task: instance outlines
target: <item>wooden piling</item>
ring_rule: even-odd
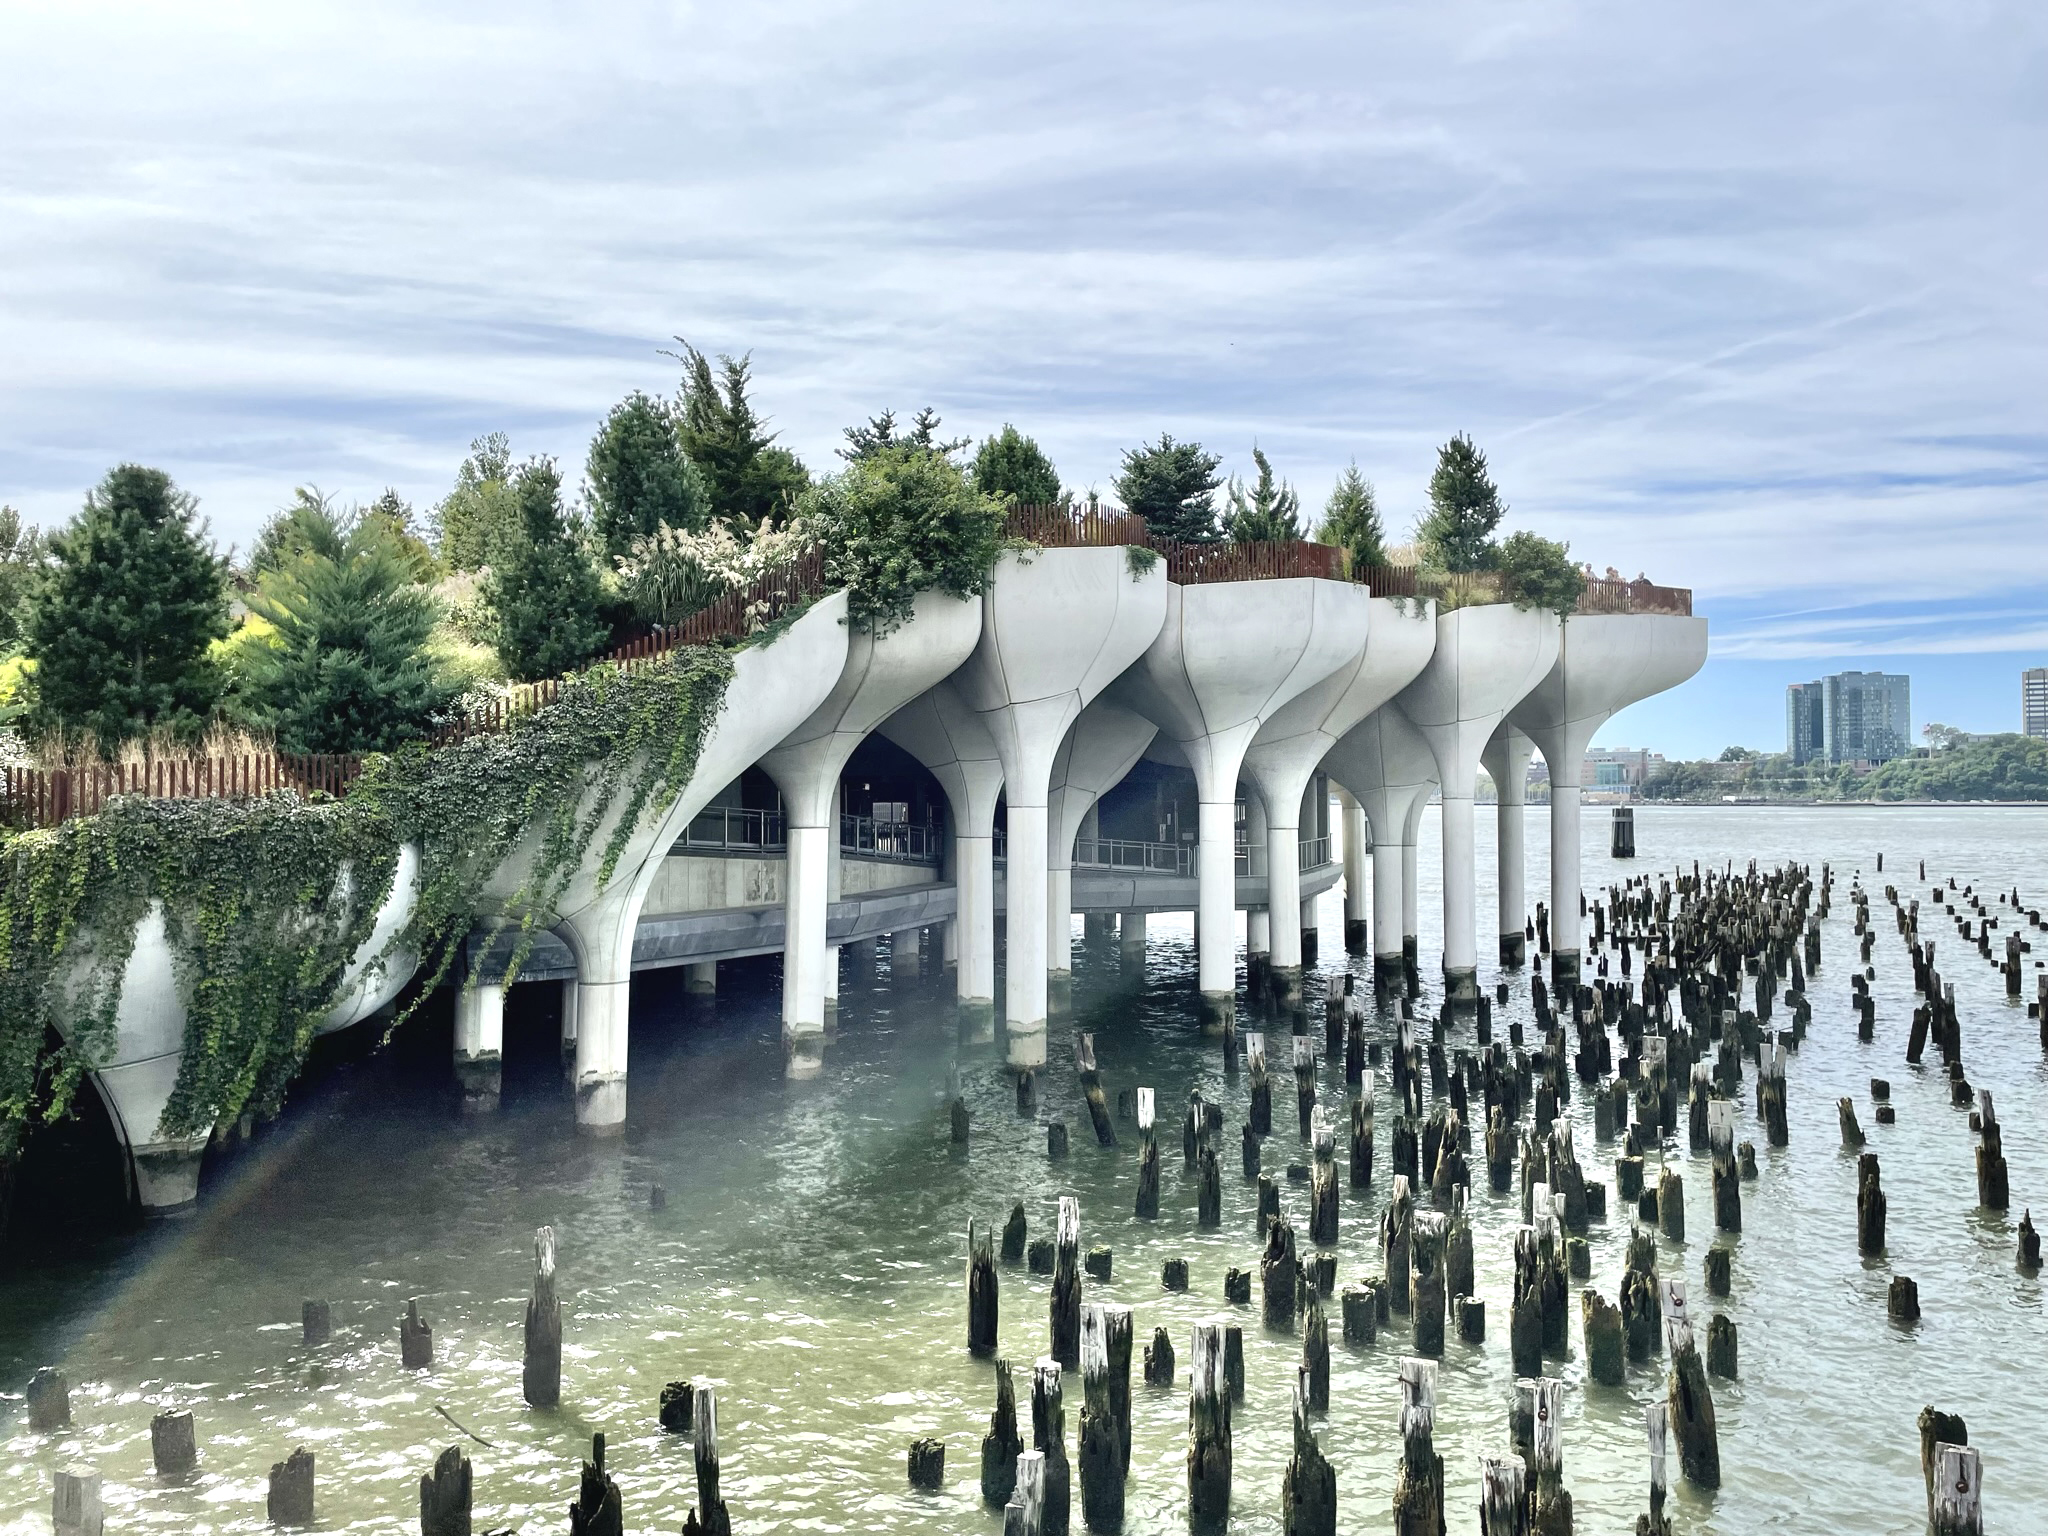
[[[1940,1449],[1944,1446],[1964,1447],[1968,1445],[1967,1421],[1960,1415],[1955,1416],[1926,1405],[1918,1417],[1917,1424],[1926,1501],[1927,1518],[1932,1521]]]
[[[1449,1221],[1441,1212],[1417,1212],[1412,1221],[1411,1308],[1414,1320],[1414,1345],[1418,1355],[1441,1358],[1444,1348],[1448,1297],[1445,1268]]]
[[[104,1536],[104,1510],[100,1475],[96,1472],[73,1468],[60,1470],[53,1476],[52,1517],[53,1536]]]
[[[1145,1349],[1143,1358],[1144,1378],[1148,1386],[1171,1386],[1175,1378],[1175,1355],[1168,1331],[1163,1327],[1157,1327],[1152,1340]]]
[[[970,1218],[968,1241],[968,1346],[971,1356],[982,1357],[993,1355],[998,1347],[999,1315],[999,1283],[995,1266],[993,1229]]]
[[[1588,1374],[1595,1383],[1608,1386],[1622,1386],[1625,1377],[1623,1320],[1620,1310],[1594,1289],[1588,1288],[1581,1292],[1583,1340],[1588,1362]]]
[[[1042,1457],[1043,1471],[1041,1487],[1042,1529],[1046,1536],[1067,1536],[1071,1517],[1071,1470],[1064,1444],[1064,1409],[1062,1371],[1057,1360],[1039,1359],[1034,1368],[1032,1401],[1033,1449]]]
[[[1116,1146],[1117,1140],[1113,1122],[1108,1112],[1094,1050],[1093,1033],[1076,1033],[1075,1050],[1077,1071],[1099,1145],[1107,1147]]]
[[[29,1427],[33,1433],[50,1434],[69,1427],[71,1423],[68,1382],[62,1373],[53,1367],[46,1366],[38,1369],[32,1376],[26,1391]]]
[[[1309,1370],[1297,1369],[1292,1400],[1293,1452],[1283,1473],[1281,1496],[1282,1536],[1336,1536],[1336,1471],[1321,1451],[1309,1421],[1314,1398]]]
[[[1025,1261],[1028,1229],[1026,1213],[1022,1202],[1016,1202],[1004,1226],[1001,1248],[1002,1261],[1006,1264],[1015,1264]]]
[[[301,1447],[294,1450],[286,1460],[271,1465],[266,1500],[267,1518],[271,1524],[288,1527],[308,1527],[314,1524],[315,1496],[315,1457],[311,1451]]]
[[[1528,1499],[1525,1490],[1525,1464],[1519,1456],[1500,1457],[1481,1455],[1480,1460],[1481,1483],[1480,1536],[1530,1536]]]
[[[1372,1179],[1374,1118],[1372,1101],[1373,1075],[1369,1069],[1363,1073],[1360,1094],[1352,1099],[1350,1107],[1349,1168],[1349,1185],[1354,1188],[1369,1188]]]
[[[471,1536],[473,1466],[459,1446],[451,1446],[442,1451],[431,1471],[422,1475],[419,1483],[420,1527],[422,1536]]]
[[[1196,1324],[1192,1338],[1187,1469],[1191,1529],[1208,1532],[1221,1529],[1228,1517],[1232,1476],[1231,1396],[1224,1370],[1222,1326],[1217,1324]]]
[[[663,1385],[658,1402],[658,1419],[663,1432],[674,1434],[693,1434],[694,1384],[688,1381],[673,1381]]]
[[[1293,1036],[1292,1041],[1294,1074],[1296,1085],[1299,1136],[1305,1141],[1310,1137],[1312,1126],[1312,1115],[1316,1101],[1314,1040],[1307,1036]]]
[[[1261,1262],[1261,1282],[1264,1323],[1269,1328],[1291,1332],[1295,1326],[1297,1278],[1297,1264],[1293,1229],[1284,1216],[1276,1216],[1266,1233],[1266,1246]]]
[[[1413,1358],[1401,1361],[1400,1374],[1403,1398],[1400,1425],[1402,1456],[1393,1499],[1395,1536],[1443,1536],[1445,1525],[1442,1459],[1433,1452],[1435,1363]]]
[[[1666,1237],[1676,1242],[1683,1242],[1685,1234],[1685,1214],[1682,1179],[1676,1170],[1667,1165],[1660,1173],[1657,1210],[1660,1227]]]
[[[1160,1167],[1155,1128],[1155,1097],[1153,1088],[1141,1086],[1138,1090],[1137,1118],[1141,1140],[1135,1213],[1138,1219],[1153,1220],[1158,1216]]]
[[[1971,1448],[1942,1443],[1938,1448],[1933,1485],[1933,1505],[1930,1525],[1932,1536],[1982,1536],[1983,1528],[1981,1505],[1981,1464],[1979,1452]]]
[[[1063,1195],[1059,1199],[1050,1305],[1051,1357],[1066,1367],[1078,1369],[1082,1280],[1080,1266],[1079,1237],[1080,1217],[1077,1197]]]
[[[1248,1124],[1255,1135],[1262,1137],[1271,1135],[1271,1087],[1267,1069],[1267,1056],[1265,1036],[1261,1031],[1246,1032],[1245,1039],[1249,1092]]]
[[[990,1428],[982,1443],[980,1484],[984,1502],[997,1507],[1009,1505],[1017,1483],[1019,1455],[1024,1449],[1018,1426],[1012,1369],[1008,1359],[998,1359],[996,1366],[997,1402],[990,1420]]]
[[[1004,1508],[1004,1536],[1043,1536],[1043,1500],[1044,1458],[1037,1451],[1023,1451],[1018,1456],[1012,1492]]]
[[[1681,1469],[1688,1480],[1703,1488],[1718,1488],[1720,1480],[1718,1440],[1713,1401],[1685,1305],[1683,1284],[1667,1279],[1662,1294],[1667,1347],[1672,1357],[1667,1396],[1671,1426],[1678,1440]]]
[[[908,1450],[907,1469],[909,1486],[926,1491],[937,1491],[943,1488],[944,1476],[945,1442],[935,1438],[920,1438],[912,1442]]]
[[[1738,1374],[1738,1338],[1736,1325],[1726,1314],[1716,1312],[1710,1319],[1708,1331],[1707,1368],[1711,1375],[1734,1379]]]
[[[1316,1106],[1312,1113],[1312,1184],[1310,1230],[1311,1241],[1319,1246],[1334,1246],[1339,1240],[1339,1205],[1334,1153],[1334,1130],[1322,1106]]]
[[[720,1493],[720,1455],[717,1436],[717,1406],[715,1389],[707,1377],[697,1377],[693,1383],[693,1454],[698,1496],[697,1506],[687,1516],[684,1528],[685,1536],[732,1536],[729,1513]]]
[[[1888,1287],[1887,1306],[1888,1316],[1894,1321],[1902,1323],[1918,1322],[1921,1313],[1917,1283],[1905,1275],[1894,1275]]]
[[[1866,1152],[1859,1156],[1857,1207],[1858,1251],[1866,1257],[1883,1254],[1885,1247],[1886,1199],[1881,1187],[1881,1172],[1877,1154]]]
[[[553,1227],[543,1225],[535,1234],[535,1278],[525,1317],[522,1382],[524,1400],[532,1407],[551,1408],[559,1403],[561,1378],[562,1309],[556,1286],[556,1241]]]
[[[159,1477],[173,1479],[185,1477],[195,1469],[198,1459],[194,1418],[190,1412],[165,1411],[156,1415],[151,1420],[151,1444],[154,1469]]]
[[[431,1368],[434,1358],[432,1328],[420,1318],[417,1299],[408,1299],[406,1314],[400,1319],[401,1367],[408,1370],[422,1370]]]
[[[326,1344],[331,1334],[331,1305],[323,1300],[308,1299],[302,1302],[302,1342],[306,1348],[316,1348]]]

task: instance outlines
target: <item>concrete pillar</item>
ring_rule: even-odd
[[[1142,962],[1145,954],[1147,933],[1147,914],[1141,910],[1127,910],[1118,915],[1118,938],[1120,954],[1128,961]]]
[[[1300,939],[1303,968],[1316,964],[1319,941],[1319,906],[1317,898],[1309,897],[1301,900],[1299,909]]]
[[[146,1216],[154,1218],[186,1216],[195,1210],[207,1138],[162,1138],[130,1148],[138,1200]]]
[[[1046,913],[1048,909],[1047,810],[1043,804],[1023,805],[1008,803],[1005,921],[1006,946],[1005,1009],[1009,1064],[1018,1070],[1045,1066],[1048,1006]]]
[[[1047,873],[1047,922],[1048,948],[1047,969],[1050,977],[1070,976],[1072,968],[1072,872],[1070,863],[1061,862],[1054,858]]]
[[[1525,824],[1526,774],[1534,743],[1511,723],[1503,722],[1491,739],[1481,761],[1495,785],[1497,798],[1497,919],[1500,964],[1516,968],[1526,963]]]
[[[1197,943],[1198,977],[1204,1030],[1222,1032],[1234,1025],[1236,1006],[1235,979],[1235,796],[1228,800],[1204,800],[1199,804]]]
[[[715,996],[717,992],[718,966],[716,961],[690,963],[686,968],[685,985],[686,993],[692,996],[705,997]]]
[[[1115,937],[1116,917],[1114,913],[1094,911],[1083,914],[1083,928],[1084,942],[1092,948],[1103,946]]]
[[[921,973],[921,960],[918,929],[910,928],[895,932],[891,939],[891,979],[898,983],[917,980]]]
[[[502,1074],[503,1020],[505,989],[501,983],[472,979],[457,992],[454,1041],[454,1066],[462,1094],[463,1113],[489,1113],[499,1108]]]
[[[578,1133],[605,1139],[623,1134],[625,1124],[630,1002],[630,975],[611,979],[579,980],[576,1007],[578,1023],[575,1083],[575,1113]]]
[[[992,824],[979,834],[954,836],[956,893],[959,913],[955,925],[957,946],[956,995],[964,1020],[976,1036],[993,1030],[995,1003],[995,916]]]
[[[1560,622],[1554,614],[1498,603],[1465,607],[1438,617],[1438,641],[1428,665],[1398,697],[1395,704],[1427,742],[1435,760],[1442,795],[1444,935],[1443,966],[1447,996],[1455,1003],[1469,1005],[1477,1001],[1476,901],[1473,830],[1473,795],[1482,752],[1506,714],[1550,673],[1558,653]]]
[[[1340,819],[1345,897],[1345,946],[1347,953],[1361,956],[1369,952],[1368,899],[1366,872],[1369,860],[1370,843],[1365,810],[1347,790],[1341,792],[1342,810]]]
[[[575,1045],[578,1034],[577,1000],[578,994],[576,978],[570,977],[560,983],[561,997],[560,1049],[563,1055],[573,1060]]]

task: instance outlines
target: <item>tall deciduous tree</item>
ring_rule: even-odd
[[[1258,477],[1249,491],[1238,477],[1231,477],[1228,490],[1228,509],[1224,516],[1224,531],[1234,542],[1289,541],[1300,539],[1299,496],[1288,482],[1277,481],[1268,457],[1255,445],[1253,455]]]
[[[1363,477],[1354,461],[1336,482],[1325,504],[1323,517],[1314,537],[1319,541],[1342,548],[1352,571],[1387,564],[1383,525],[1372,484]]]
[[[1223,482],[1216,472],[1222,460],[1193,442],[1177,442],[1164,432],[1157,444],[1128,449],[1112,485],[1126,509],[1143,517],[1153,537],[1190,542],[1210,542],[1218,539],[1214,493]]]
[[[782,512],[809,483],[809,474],[794,454],[778,445],[748,398],[750,357],[720,356],[715,374],[710,359],[680,338],[684,368],[676,433],[682,450],[703,475],[709,487],[714,515],[740,518],[751,526]]]
[[[1429,482],[1430,508],[1417,529],[1426,560],[1448,572],[1468,572],[1490,569],[1497,551],[1492,537],[1507,509],[1490,477],[1486,457],[1467,435],[1460,433],[1439,449],[1439,463]]]
[[[983,440],[971,468],[976,489],[1017,505],[1050,505],[1062,501],[1062,486],[1055,466],[1033,438],[1021,433],[1012,425],[1006,423],[1001,432]]]
[[[0,655],[11,651],[21,637],[27,600],[33,579],[43,558],[44,540],[36,526],[23,523],[17,510],[10,506],[0,506]]]
[[[591,444],[587,460],[588,498],[594,532],[608,555],[615,560],[629,553],[635,539],[651,535],[662,525],[693,532],[703,528],[712,514],[712,494],[705,478],[681,448],[674,415],[667,404],[636,390],[610,412]]]
[[[512,470],[508,437],[502,433],[492,433],[472,441],[470,453],[459,469],[455,486],[432,513],[431,528],[438,558],[452,571],[471,571],[494,564],[516,524],[517,510],[511,483]]]
[[[601,612],[605,601],[598,574],[561,504],[559,472],[551,459],[534,459],[519,467],[511,480],[517,516],[516,529],[484,588],[496,619],[498,653],[508,674],[521,682],[560,676],[586,663],[602,648],[610,632]]]
[[[49,538],[52,563],[30,599],[25,646],[37,665],[29,730],[41,737],[89,733],[109,756],[120,743],[158,728],[196,736],[217,702],[222,681],[207,648],[228,632],[227,566],[196,516],[196,503],[163,471],[128,463],[109,472],[72,523]]]
[[[338,510],[317,493],[301,490],[281,556],[263,568],[247,605],[275,631],[267,641],[244,647],[233,702],[238,717],[273,734],[280,748],[289,752],[324,753],[383,751],[425,734],[460,689],[427,648],[439,607],[419,578],[417,556],[387,509]]]

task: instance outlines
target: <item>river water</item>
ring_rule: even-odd
[[[19,1260],[0,1277],[0,1533],[46,1532],[53,1471],[86,1463],[103,1473],[109,1531],[260,1531],[267,1468],[301,1444],[317,1453],[321,1529],[416,1531],[418,1475],[456,1435],[437,1404],[475,1431],[476,1530],[562,1531],[592,1430],[605,1432],[630,1531],[677,1531],[695,1497],[690,1447],[655,1422],[662,1383],[703,1374],[719,1385],[724,1490],[737,1531],[995,1532],[1002,1521],[978,1499],[978,1448],[993,1401],[993,1368],[965,1351],[965,1231],[1025,1202],[1034,1235],[1049,1235],[1058,1195],[1080,1197],[1083,1244],[1114,1248],[1115,1277],[1086,1294],[1133,1305],[1139,1346],[1165,1324],[1185,1367],[1191,1323],[1231,1315],[1245,1325],[1248,1395],[1235,1411],[1233,1531],[1276,1532],[1296,1339],[1221,1301],[1225,1269],[1256,1264],[1255,1189],[1235,1172],[1247,1090],[1197,1032],[1189,924],[1156,918],[1143,970],[1077,943],[1073,1019],[1055,1020],[1038,1112],[1068,1121],[1072,1155],[1050,1163],[1040,1126],[1019,1117],[995,1047],[960,1047],[946,981],[850,983],[819,1079],[784,1080],[770,967],[758,966],[706,1009],[656,975],[635,997],[628,1137],[596,1145],[576,1137],[550,1040],[513,1016],[502,1111],[464,1121],[425,1052],[398,1042],[310,1093],[210,1188],[198,1216],[112,1243]],[[2048,1075],[2034,1025],[1938,915],[1922,919],[1958,992],[1967,1075],[1997,1093],[2015,1206],[2010,1218],[1975,1211],[1973,1139],[1939,1069],[1903,1064],[1912,976],[1881,891],[1915,867],[2043,904],[2048,812],[2030,810],[1639,808],[1635,862],[1609,861],[1604,814],[1587,814],[1586,887],[1700,861],[1829,861],[1843,879],[1824,938],[1811,1035],[1789,1067],[1790,1148],[1766,1148],[1746,1080],[1737,1134],[1760,1146],[1739,1239],[1714,1236],[1707,1160],[1670,1148],[1686,1179],[1688,1241],[1659,1240],[1661,1272],[1686,1279],[1697,1314],[1723,1308],[1740,1326],[1741,1380],[1713,1382],[1724,1478],[1718,1495],[1675,1489],[1673,1515],[1686,1532],[1913,1532],[1925,1527],[1914,1418],[1924,1403],[1964,1413],[1984,1460],[1988,1528],[2048,1531],[2048,1442],[2038,1420],[2048,1337],[2042,1283],[2014,1268],[2018,1208],[2048,1195]],[[1446,1343],[1435,1431],[1454,1531],[1477,1531],[1478,1454],[1506,1447],[1514,1197],[1490,1194],[1479,1156],[1472,1208],[1486,1344]],[[1575,1320],[1565,1393],[1564,1470],[1585,1533],[1632,1529],[1648,1477],[1640,1403],[1664,1391],[1663,1365],[1632,1367],[1623,1390],[1588,1384]],[[1332,1300],[1332,1409],[1317,1427],[1337,1473],[1345,1532],[1390,1530],[1403,1319],[1369,1349],[1345,1347]],[[1185,1531],[1186,1388],[1147,1389],[1133,1360],[1135,1433],[1126,1530]],[[1108,1093],[1149,1083],[1163,1106],[1161,1219],[1134,1220],[1136,1141],[1098,1149],[1070,1067],[1073,1029],[1092,1029]],[[521,1324],[536,1226],[556,1227],[566,1311],[563,1407],[536,1413],[520,1400]],[[1223,1228],[1203,1233],[1179,1154],[1179,1111],[1193,1087],[1225,1105]],[[1890,1199],[1888,1256],[1864,1261],[1855,1250],[1855,1156],[1840,1149],[1835,1102],[1855,1098]],[[1389,1184],[1391,1107],[1381,1072],[1374,1189],[1344,1193],[1338,1286],[1379,1269],[1374,1220]],[[1860,868],[1874,896],[1877,1042],[1854,1039],[1848,878]],[[1022,1364],[1046,1349],[1048,1280],[1001,1271],[1003,1352]],[[161,1486],[151,1471],[148,1421],[165,1404],[196,1414],[203,1464],[190,1483]],[[20,1400],[30,1370],[55,1362],[72,1381],[73,1430],[33,1437]],[[1434,811],[1424,823],[1421,951],[1427,992],[1440,929]],[[1617,1293],[1628,1222],[1612,1206],[1591,1236],[1594,1286]],[[401,1370],[396,1322],[412,1296],[435,1328],[435,1367]],[[930,1434],[947,1443],[946,1490],[917,1495],[904,1477],[908,1442]],[[1305,1159],[1282,1066],[1267,1167]],[[1569,1105],[1588,1178],[1611,1182],[1614,1146],[1596,1143],[1583,1093]],[[950,1145],[944,1083],[957,1063],[975,1120],[967,1149]],[[1706,1297],[1702,1254],[1717,1240],[1735,1246],[1733,1297]],[[1891,1274],[1917,1279],[1925,1317],[1911,1328],[1886,1320]],[[333,1342],[309,1353],[298,1328],[302,1297],[333,1302]],[[1321,901],[1324,974],[1344,968],[1340,892]],[[1545,812],[1529,811],[1530,893],[1547,888]],[[1491,824],[1480,809],[1481,934],[1492,928]],[[1890,1078],[1898,1124],[1873,1124],[1871,1076]],[[1282,1184],[1283,1200],[1306,1252],[1306,1186]],[[1161,1292],[1165,1258],[1190,1260],[1189,1293]],[[1527,972],[1511,975],[1509,1015],[1529,1019]],[[1068,1455],[1076,1455],[1081,1392],[1067,1386]]]

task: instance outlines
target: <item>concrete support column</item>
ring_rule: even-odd
[[[1139,910],[1121,912],[1118,917],[1118,942],[1121,955],[1127,960],[1141,962],[1145,956],[1147,933],[1147,913]]]
[[[630,978],[623,976],[613,980],[579,980],[576,1007],[578,1026],[575,1085],[575,1112],[578,1133],[599,1137],[622,1136],[625,1124],[630,1000]]]
[[[1534,742],[1511,724],[1504,723],[1495,733],[1481,759],[1496,788],[1496,846],[1499,959],[1503,967],[1526,964],[1525,823],[1526,779]]]
[[[1572,757],[1563,764],[1551,764],[1550,838],[1552,971],[1555,976],[1568,976],[1575,985],[1580,973],[1583,926],[1580,910],[1581,888],[1581,789],[1582,757]]]
[[[1365,810],[1348,791],[1343,794],[1341,819],[1345,894],[1345,948],[1348,953],[1362,955],[1368,952],[1369,939],[1366,871],[1371,847]]]
[[[898,931],[892,935],[891,962],[892,981],[900,982],[916,980],[921,974],[921,956],[919,942],[919,931],[915,928]]]
[[[1270,930],[1270,984],[1275,1002],[1289,1010],[1300,1008],[1302,991],[1302,906],[1298,852],[1299,828],[1269,822],[1267,830],[1267,913]]]
[[[132,1161],[139,1203],[149,1218],[184,1216],[195,1210],[207,1137],[163,1140],[132,1147]]]
[[[454,1041],[454,1064],[465,1113],[484,1113],[497,1110],[501,1093],[504,989],[501,983],[474,981],[463,986],[457,994]]]
[[[1447,998],[1458,1004],[1475,1004],[1477,996],[1474,804],[1470,784],[1447,786],[1442,803],[1442,844],[1444,919],[1443,969]]]
[[[789,826],[785,904],[786,922],[782,1014],[785,1045],[807,1036],[822,1036],[825,1029],[825,993],[828,952],[826,932],[831,834],[825,826]]]
[[[574,1064],[578,1031],[578,1019],[577,1008],[578,986],[576,978],[570,977],[561,982],[559,1049],[567,1075],[573,1080]]]
[[[1056,862],[1047,869],[1047,969],[1050,976],[1070,975],[1072,968],[1072,871],[1070,866]]]
[[[1311,897],[1302,899],[1299,909],[1299,928],[1303,969],[1316,964],[1319,942],[1319,908],[1316,898]]]
[[[1207,1032],[1221,1033],[1235,1024],[1235,801],[1231,800],[1203,800],[1199,807],[1198,864],[1198,975],[1203,1027]]]
[[[994,888],[992,835],[955,836],[955,872],[958,912],[955,924],[956,954],[956,996],[970,1025],[992,1029],[994,1018]]]
[[[1047,938],[1044,921],[1048,906],[1047,807],[1013,803],[1008,806],[1008,855],[1006,867],[1006,960],[1005,1005],[1009,1065],[1017,1070],[1042,1068],[1046,1060],[1047,984]]]
[[[1413,901],[1409,872],[1412,868],[1412,849],[1406,848],[1394,835],[1377,836],[1371,848],[1374,872],[1373,887],[1374,970],[1376,983],[1391,987],[1401,982],[1403,975],[1404,902]]]
[[[695,962],[686,967],[685,987],[688,995],[695,996],[715,996],[717,991],[718,969],[716,961]]]

